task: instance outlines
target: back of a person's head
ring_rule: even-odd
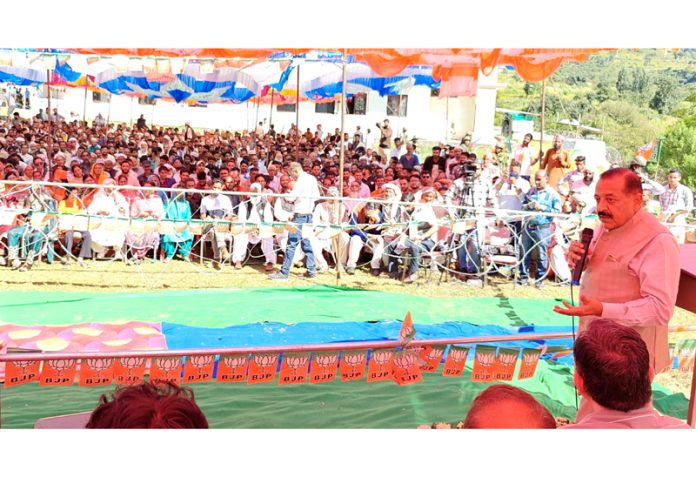
[[[208,428],[208,423],[203,413],[195,402],[193,390],[184,388],[172,383],[156,383],[146,382],[138,385],[123,387],[113,393],[111,401],[103,394],[100,399],[100,403],[91,416],[85,428],[105,428],[134,429],[157,428],[164,429],[187,428]]]
[[[549,411],[527,392],[509,385],[498,384],[489,387],[478,395],[474,400],[463,424],[463,428],[474,429],[500,429],[526,428],[556,429],[556,423]]]
[[[651,399],[651,380],[649,364],[649,353],[646,345],[637,331],[607,319],[598,319],[591,322],[587,329],[579,335],[574,346],[574,351],[576,371],[583,382],[585,392],[598,404],[606,408],[626,412],[644,407]]]

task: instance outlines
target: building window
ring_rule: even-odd
[[[403,117],[407,116],[408,95],[389,95],[387,101],[387,116],[396,116]]]
[[[363,94],[357,95],[347,99],[347,114],[366,115],[367,95]]]
[[[336,104],[335,100],[332,102],[316,103],[315,106],[315,113],[335,114]]]
[[[100,103],[109,102],[111,97],[111,93],[101,92],[93,92],[92,95],[92,101],[96,103]]]
[[[294,103],[288,103],[286,104],[281,104],[276,106],[276,111],[281,112],[295,112],[296,110],[296,104]]]
[[[65,88],[60,86],[51,86],[51,99],[64,99],[65,93]],[[48,87],[45,83],[41,89],[40,98],[48,98],[48,92],[47,87]]]
[[[144,97],[138,97],[138,104],[145,105],[154,105],[156,101],[156,98]]]

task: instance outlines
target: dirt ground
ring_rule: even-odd
[[[247,265],[241,270],[236,270],[228,264],[217,272],[208,261],[202,264],[174,261],[169,263],[155,262],[148,259],[137,265],[127,265],[120,261],[89,261],[87,267],[80,267],[75,263],[69,265],[38,263],[28,272],[21,273],[4,267],[0,269],[0,286],[2,290],[38,290],[107,292],[124,291],[142,292],[170,289],[248,288],[287,286],[291,287],[318,284],[403,293],[426,297],[452,297],[497,296],[535,298],[561,298],[570,299],[570,288],[557,286],[549,280],[541,291],[531,286],[515,287],[505,277],[494,277],[486,287],[471,287],[435,272],[429,279],[422,274],[418,282],[408,285],[389,279],[384,275],[376,277],[359,269],[354,276],[344,273],[338,281],[335,269],[312,280],[302,278],[305,268],[293,267],[290,280],[283,282],[270,281],[260,265]],[[656,376],[656,381],[676,392],[682,392],[689,397],[692,378],[691,374],[673,370]],[[696,314],[677,308],[670,325],[696,325]],[[686,339],[696,338],[696,331],[670,334],[670,341],[676,342]]]

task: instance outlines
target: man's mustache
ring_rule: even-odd
[[[601,217],[611,218],[613,216],[609,213],[605,212],[601,211],[603,212],[598,212],[598,216]]]

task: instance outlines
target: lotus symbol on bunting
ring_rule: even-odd
[[[89,367],[98,373],[106,369],[108,369],[112,362],[112,359],[102,358],[97,358],[93,359],[87,359],[86,362]]]
[[[463,360],[467,355],[467,350],[462,349],[458,348],[454,348],[450,350],[449,356],[452,361],[457,363]]]
[[[434,348],[429,351],[430,352],[426,355],[428,359],[429,360],[438,360],[442,357],[444,350],[443,348]]]
[[[226,366],[232,368],[237,368],[246,365],[247,361],[247,356],[238,356],[228,357],[223,357],[223,361]]]
[[[140,367],[144,365],[146,358],[142,357],[129,357],[125,358],[120,358],[120,364],[128,370],[128,377],[132,377],[132,370]]]
[[[409,327],[406,327],[400,331],[400,337],[402,341],[411,336],[416,332],[412,326],[407,326]]]
[[[489,367],[494,363],[495,359],[495,354],[493,353],[480,353],[478,356],[478,360],[480,364],[484,367]]]
[[[345,362],[352,367],[351,372],[355,372],[355,368],[363,364],[365,356],[364,354],[347,354],[343,357]]]
[[[13,365],[22,369],[22,373],[26,375],[26,368],[33,364],[35,362],[33,361],[12,361]]]
[[[293,369],[293,376],[297,376],[297,370],[301,367],[306,366],[308,359],[307,357],[295,356],[288,356],[286,359],[286,364]]]
[[[321,367],[326,368],[333,365],[337,362],[338,356],[336,355],[317,355],[315,359],[317,364]]]
[[[264,368],[272,366],[276,364],[277,357],[272,355],[258,355],[254,357],[254,361],[258,367]]]
[[[62,378],[62,371],[71,368],[75,363],[75,359],[61,359],[57,360],[49,360],[48,363],[49,366],[59,372],[57,378],[60,379]]]
[[[191,364],[199,369],[204,367],[208,365],[213,361],[214,357],[215,356],[209,355],[205,356],[193,356],[189,357]]]
[[[535,362],[538,360],[538,355],[530,353],[528,353],[523,355],[523,358],[526,365],[530,366]]]
[[[508,366],[512,365],[515,361],[517,357],[516,355],[508,353],[501,353],[499,357],[500,363],[504,365],[504,366]]]
[[[373,358],[379,367],[381,372],[381,370],[383,365],[387,363],[391,359],[392,355],[392,353],[387,351],[375,351],[373,355]]]
[[[409,354],[403,354],[401,355],[396,357],[394,360],[395,363],[399,368],[406,369],[410,368],[415,362],[415,360],[413,356]]]
[[[166,357],[164,358],[159,358],[157,362],[158,362],[158,367],[167,373],[175,369],[179,366],[180,362],[180,358],[176,357]]]
[[[87,359],[86,362],[87,366],[96,371],[97,375],[97,379],[101,379],[101,372],[107,369],[111,366],[113,359],[101,358],[96,358],[94,359]]]

